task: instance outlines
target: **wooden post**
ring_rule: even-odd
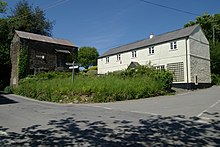
[[[73,65],[72,72],[72,82],[74,82],[74,62],[73,60],[72,67]]]

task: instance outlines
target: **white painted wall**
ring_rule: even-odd
[[[185,59],[186,61],[185,39],[180,39],[178,40],[170,41],[172,42],[176,41],[177,43],[177,49],[175,50],[171,50],[170,47],[170,42],[167,42],[162,44],[158,44],[154,46],[154,54],[149,54],[149,47],[153,47],[151,46],[145,47],[141,49],[136,50],[137,56],[136,58],[132,58],[132,51],[121,53],[121,61],[117,61],[117,55],[115,55],[109,56],[109,63],[106,63],[106,57],[98,59],[98,74],[104,74],[110,72],[126,69],[130,64],[133,60],[133,62],[137,62],[142,65],[147,65],[150,61],[152,66],[166,65],[165,66],[169,63],[183,62],[184,64],[184,69],[186,68],[186,64]],[[186,70],[184,70],[184,74],[186,77]],[[186,78],[184,78],[184,82],[186,82]]]
[[[183,62],[184,66],[184,81],[178,82],[173,83],[194,83],[194,75],[198,75],[199,83],[211,83],[210,62],[209,47],[209,43],[205,36],[200,27],[197,28],[189,38],[184,38],[164,43],[158,44],[154,46],[154,54],[149,54],[149,47],[153,46],[148,46],[141,49],[136,50],[137,57],[132,59],[132,51],[121,53],[121,60],[117,62],[117,55],[113,55],[109,56],[109,63],[106,63],[106,57],[98,59],[98,74],[106,74],[106,73],[125,69],[129,66],[132,61],[137,62],[142,65],[147,65],[150,61],[153,66],[165,65],[165,68],[167,68],[167,64],[172,63]],[[170,43],[175,41],[177,42],[177,50],[170,50]]]

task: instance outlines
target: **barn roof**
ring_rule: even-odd
[[[20,38],[32,40],[37,41],[49,43],[63,45],[73,47],[77,47],[74,44],[67,40],[62,39],[58,39],[42,35],[32,33],[28,32],[20,31],[16,30],[15,32]]]
[[[154,37],[150,39],[149,38],[138,41],[128,44],[114,48],[110,49],[104,53],[104,54],[99,57],[100,58],[116,54],[132,50],[137,49],[144,47],[153,45],[158,44],[169,41],[173,40],[190,36],[196,28],[201,27],[198,24],[193,26],[185,28],[184,28],[170,32],[159,35]]]

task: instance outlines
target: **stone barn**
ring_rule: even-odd
[[[16,30],[13,39],[11,43],[11,50],[10,52],[12,67],[10,85],[17,85],[20,78],[21,79],[30,74],[36,74],[36,73],[44,71],[44,72],[51,71],[60,71],[67,70],[68,68],[65,63],[68,62],[72,62],[74,54],[77,54],[78,47],[77,47],[69,41],[67,40],[51,38],[51,37],[35,34],[27,32],[19,31]]]

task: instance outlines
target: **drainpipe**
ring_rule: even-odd
[[[187,55],[188,50],[187,41],[189,38],[187,36],[186,41],[186,70],[187,76],[186,74],[187,81],[187,83],[186,87],[187,85],[187,90],[189,90],[189,84],[188,86],[189,82],[189,81],[188,77],[189,79],[188,71],[188,53]]]

